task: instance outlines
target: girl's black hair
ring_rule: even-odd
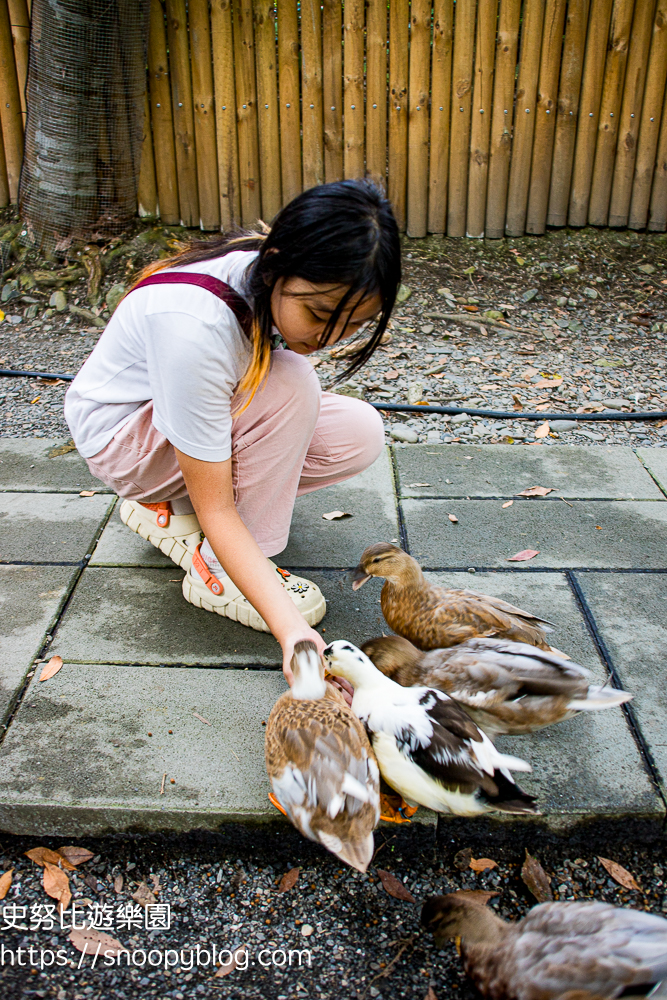
[[[268,370],[272,330],[271,295],[277,279],[299,277],[315,284],[340,285],[346,289],[323,332],[319,346],[325,345],[348,303],[361,292],[363,297],[379,295],[382,303],[381,312],[374,330],[351,357],[351,364],[336,380],[347,378],[359,369],[373,353],[385,332],[394,304],[401,277],[400,241],[397,224],[390,204],[380,189],[369,180],[346,180],[313,187],[303,192],[282,209],[264,233],[249,232],[196,241],[166,263],[166,267],[211,259],[236,250],[259,250],[258,257],[247,273],[246,286],[253,303],[253,359],[240,388],[253,392]]]

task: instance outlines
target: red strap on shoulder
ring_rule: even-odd
[[[211,292],[227,304],[234,314],[246,335],[250,338],[252,326],[252,312],[246,300],[229,285],[211,275],[199,273],[185,272],[178,272],[166,270],[150,276],[138,282],[131,290],[150,285],[169,284],[186,284],[195,285]]]

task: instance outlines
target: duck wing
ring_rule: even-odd
[[[530,995],[558,996],[562,992],[579,988],[608,997],[618,996],[624,988],[631,986],[649,987],[667,977],[667,919],[641,911],[615,907],[601,902],[559,902],[543,904],[534,908],[517,927],[518,933],[512,943],[512,960],[514,964],[514,986],[517,997],[528,996],[527,988],[534,990]]]
[[[525,611],[501,599],[466,588],[466,589],[457,592],[466,596],[481,599],[485,603],[501,612],[520,618],[531,624],[537,624],[549,626],[556,628],[557,626],[547,620],[533,614]]]

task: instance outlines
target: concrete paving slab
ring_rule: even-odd
[[[0,717],[4,718],[23,682],[24,678],[54,623],[77,570],[73,567],[57,566],[0,566]]]
[[[52,649],[68,661],[129,664],[228,664],[280,666],[282,660],[279,645],[270,634],[258,632],[210,612],[195,608],[183,599],[180,586],[183,572],[173,565],[169,569],[91,567],[85,570],[64,616]],[[382,629],[383,620],[379,604],[381,581],[372,581],[357,593],[353,592],[343,573],[335,570],[309,571],[308,577],[321,587],[328,603],[327,614],[318,628],[328,640],[344,637],[358,644]]]
[[[386,449],[374,464],[362,473],[343,483],[297,498],[287,548],[274,559],[278,564],[306,568],[352,567],[357,564],[360,554],[369,542],[370,538],[387,541],[398,537],[398,525],[394,494],[393,476],[388,452]],[[323,513],[339,510],[353,514],[351,518],[328,521],[322,518]]]
[[[114,499],[107,495],[84,497],[68,494],[10,493],[0,493],[0,559],[4,562],[79,562],[87,552]]]
[[[595,499],[665,499],[632,450],[626,447],[528,446],[498,445],[471,446],[467,445],[424,445],[395,448],[401,496],[490,497],[511,497],[528,487],[536,485],[552,488],[566,498]],[[410,485],[414,483],[430,483],[429,488]]]
[[[174,563],[157,548],[127,527],[121,520],[119,514],[120,503],[117,504],[102,533],[89,563],[90,566],[114,566],[175,567]]]
[[[85,489],[95,489],[108,494],[113,491],[92,476],[85,461],[75,450],[62,454],[57,454],[68,443],[67,439],[34,439],[0,438],[0,491],[75,492]]]
[[[402,504],[411,553],[427,568],[454,566],[512,566],[507,559],[525,548],[538,550],[540,554],[528,563],[529,567],[653,568],[661,569],[667,566],[667,504],[649,501],[576,501],[569,505],[561,501],[553,503],[540,499],[516,499],[511,507],[503,509],[501,500],[427,500],[405,499]],[[459,518],[455,525],[447,519],[450,512]]]
[[[577,578],[623,686],[635,695],[632,705],[632,711],[640,726],[641,732],[660,774],[663,790],[667,792],[667,689],[665,683],[665,651],[667,647],[667,574],[650,574],[578,573]]]
[[[653,787],[623,713],[619,708],[596,713],[583,713],[565,722],[528,736],[499,738],[498,747],[528,761],[533,766],[533,773],[517,775],[519,783],[527,792],[538,796],[542,817],[534,820],[557,832],[565,832],[577,824],[631,816],[660,824],[665,806]],[[444,586],[470,588],[516,603],[521,607],[543,615],[559,627],[549,636],[554,645],[591,670],[602,683],[607,676],[565,577],[561,574],[443,574],[429,573],[427,578]]]
[[[637,448],[636,453],[638,457],[644,464],[659,485],[662,490],[667,492],[667,450],[660,448],[646,448]]]

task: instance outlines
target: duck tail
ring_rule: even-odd
[[[497,792],[492,794],[482,788],[481,793],[482,797],[492,809],[506,813],[540,815],[539,810],[535,804],[537,798],[524,792],[517,784],[498,770],[493,774],[493,781],[497,788]]]
[[[359,871],[365,873],[371,862],[374,852],[374,838],[372,832],[360,840],[343,841],[335,835],[319,832],[319,840],[328,850],[347,864]]]
[[[575,698],[567,704],[567,709],[574,711],[595,711],[618,706],[632,699],[633,695],[625,691],[604,686],[589,686],[587,693],[585,698]]]

